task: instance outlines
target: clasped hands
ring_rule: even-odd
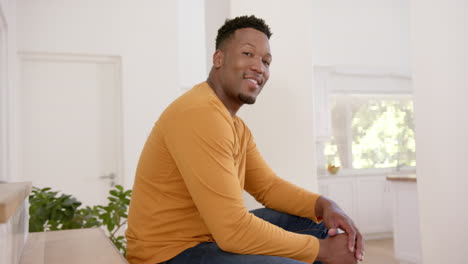
[[[318,198],[316,206],[316,215],[322,218],[325,225],[328,229],[328,238],[320,240],[320,248],[317,260],[327,264],[342,264],[355,263],[363,260],[364,252],[364,246],[362,236],[353,222],[336,203],[322,196]],[[338,234],[338,228],[345,232],[342,234]]]

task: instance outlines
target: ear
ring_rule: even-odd
[[[222,50],[218,49],[218,51],[217,49],[213,55],[213,65],[216,69],[220,68],[223,64],[224,60],[224,52]]]

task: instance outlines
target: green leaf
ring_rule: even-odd
[[[128,217],[128,207],[131,196],[131,190],[124,190],[122,186],[118,185],[114,189],[110,190],[107,205],[96,205],[92,207],[87,206],[81,207],[83,204],[71,195],[53,191],[48,187],[41,189],[33,186],[29,199],[30,206],[29,211],[30,216],[29,221],[29,228],[30,232],[40,232],[50,230],[58,230],[97,227],[101,227],[105,226],[109,233],[116,232],[126,220]],[[109,237],[122,254],[126,255],[126,241],[124,236],[120,236],[115,238],[110,235]]]
[[[107,228],[110,233],[112,232],[115,226],[115,224],[111,222],[107,224]]]

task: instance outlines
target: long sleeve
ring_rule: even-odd
[[[280,256],[312,263],[319,252],[319,241],[312,236],[288,232],[259,218],[248,212],[243,201],[243,189],[248,186],[268,203],[285,205],[276,208],[287,207],[288,202],[281,202],[282,196],[275,201],[274,192],[265,190],[280,188],[281,182],[270,174],[260,173],[266,164],[257,161],[250,132],[238,117],[232,117],[208,84],[204,81],[180,97],[167,107],[154,126],[143,148],[138,165],[131,200],[126,234],[127,242],[127,257],[130,263],[149,264],[163,262],[200,243],[216,241],[223,250],[240,254],[258,254]],[[255,178],[257,173],[261,175],[271,175]],[[263,183],[270,188],[260,188]]]
[[[306,190],[287,181],[277,176],[264,160],[257,148],[252,136],[249,131],[246,160],[247,168],[246,167],[245,189],[259,202],[265,206],[276,210],[290,214],[308,218],[318,223],[315,213],[315,208],[316,202],[320,195]]]
[[[229,118],[208,107],[193,108],[179,115],[176,120],[165,128],[165,144],[179,171],[202,219],[218,244],[223,250],[240,254],[257,254],[283,256],[305,262],[312,263],[318,254],[319,244],[317,239],[311,236],[289,232],[258,218],[247,211],[243,202],[242,194],[243,176],[239,174],[239,156],[242,156],[240,145],[242,139],[237,135]],[[261,184],[266,184],[267,180],[274,179],[269,188],[281,189],[282,181],[271,176],[255,180],[255,167],[262,166],[260,161],[255,161],[253,167],[248,168],[251,176],[248,185],[252,187]],[[267,201],[284,206],[288,202],[279,202],[272,198],[271,191],[261,191]],[[250,150],[249,162],[255,158],[254,151]],[[310,206],[314,205],[312,200]]]

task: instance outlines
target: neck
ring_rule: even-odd
[[[226,93],[217,75],[218,74],[215,74],[213,69],[212,69],[207,80],[207,82],[212,90],[214,91],[217,96],[221,101],[230,113],[233,118],[242,105],[238,103],[233,101]]]

